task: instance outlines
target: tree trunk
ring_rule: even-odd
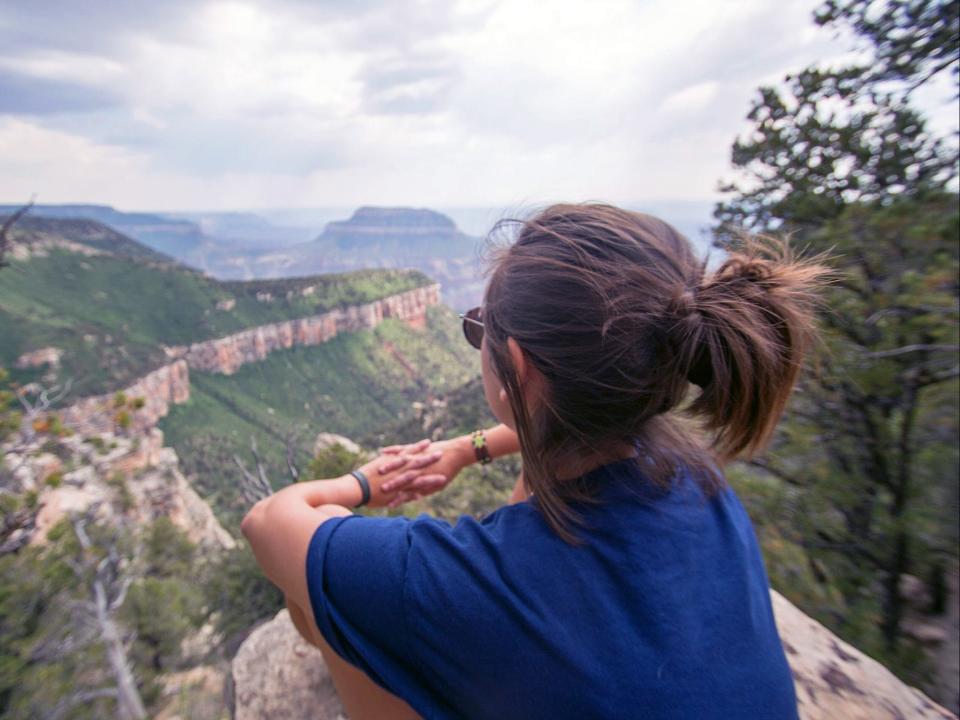
[[[101,631],[101,638],[105,646],[108,660],[116,681],[118,708],[118,717],[122,720],[144,720],[147,716],[133,676],[119,629],[110,616],[105,589],[99,579],[94,581],[94,590],[97,620]]]
[[[909,537],[905,522],[905,516],[910,487],[913,450],[911,443],[913,426],[916,418],[917,409],[918,389],[915,384],[911,384],[906,391],[904,414],[899,435],[899,464],[891,509],[891,515],[895,528],[894,545],[889,568],[885,583],[884,614],[882,628],[887,648],[892,651],[896,649],[900,638],[900,625],[903,615],[903,600],[900,590],[900,579],[909,569]]]

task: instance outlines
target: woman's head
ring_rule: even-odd
[[[520,439],[526,483],[553,526],[564,535],[572,501],[588,498],[577,484],[558,481],[559,465],[578,453],[611,454],[626,443],[639,444],[652,480],[666,483],[680,464],[703,470],[711,464],[711,455],[679,429],[667,414],[682,405],[712,433],[711,449],[720,461],[759,450],[769,437],[789,395],[814,334],[813,289],[824,267],[791,259],[784,246],[749,244],[708,275],[685,237],[657,218],[604,205],[554,205],[518,225],[516,240],[494,257],[483,307],[487,396],[494,411],[501,415],[507,410]],[[700,386],[699,394],[690,400],[690,383]]]

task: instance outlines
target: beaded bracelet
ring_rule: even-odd
[[[483,431],[478,429],[471,434],[471,440],[477,461],[482,465],[488,464],[492,461]]]

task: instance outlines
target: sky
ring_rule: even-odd
[[[376,205],[457,206],[517,206],[558,200],[632,203],[715,200],[719,180],[729,174],[729,152],[759,84],[777,82],[786,72],[847,53],[851,41],[813,24],[810,13],[820,3],[803,0],[600,0],[584,1],[322,0],[0,0],[0,202],[98,202],[126,210],[217,210]],[[942,125],[957,108],[932,97],[932,112]]]

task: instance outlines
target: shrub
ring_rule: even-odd
[[[56,471],[45,478],[44,483],[47,486],[51,488],[56,488],[61,486],[63,481],[63,473],[59,471]]]

